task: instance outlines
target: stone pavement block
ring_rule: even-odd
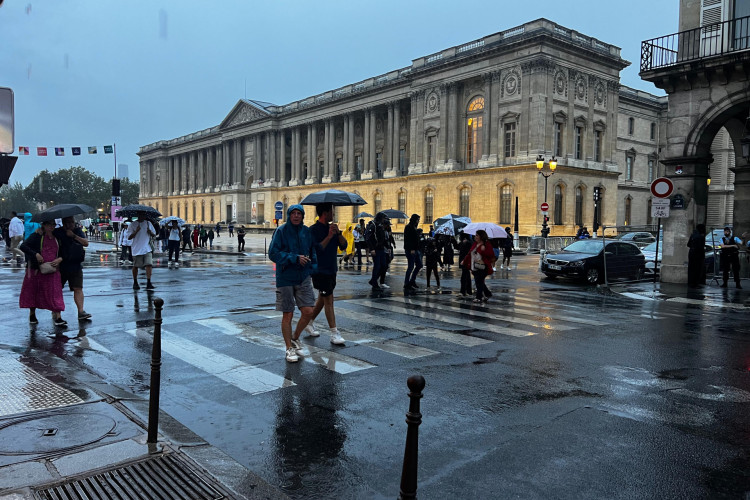
[[[62,477],[78,474],[132,460],[141,457],[146,457],[150,454],[148,445],[138,443],[132,440],[127,440],[102,446],[77,453],[70,454],[51,461]]]
[[[24,487],[33,484],[51,481],[57,478],[46,468],[43,463],[34,461],[0,467],[0,489],[6,490]]]

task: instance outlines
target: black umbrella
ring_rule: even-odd
[[[355,218],[357,219],[364,218],[371,218],[374,216],[366,212],[359,212],[361,213],[357,214]]]
[[[95,211],[92,207],[84,204],[58,204],[33,215],[31,219],[32,222],[43,222],[86,213]]]
[[[158,217],[162,214],[154,208],[146,205],[134,204],[123,207],[116,211],[116,216],[125,217],[135,217],[140,213],[144,213],[146,217]]]
[[[392,219],[409,219],[408,215],[402,211],[394,209],[387,209],[380,212],[378,213],[384,215]]]
[[[348,192],[334,189],[330,189],[312,193],[306,196],[300,203],[304,205],[309,205],[330,204],[334,206],[352,206],[365,205],[367,203],[362,197],[355,193]]]

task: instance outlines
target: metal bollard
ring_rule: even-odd
[[[161,331],[162,319],[161,314],[164,302],[160,297],[154,300],[155,309],[154,330],[152,348],[150,389],[149,400],[148,432],[147,443],[157,443],[159,408],[160,386],[161,348]]]
[[[410,401],[409,410],[406,414],[406,422],[408,426],[401,480],[399,500],[416,500],[418,464],[418,428],[422,421],[422,416],[420,412],[420,399],[423,397],[422,392],[425,386],[425,379],[420,375],[412,375],[407,381],[407,385],[411,392],[409,393]]]

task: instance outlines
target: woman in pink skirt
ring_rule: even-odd
[[[25,253],[27,266],[19,301],[20,308],[30,308],[29,321],[32,325],[38,323],[35,313],[36,308],[51,310],[55,326],[67,326],[66,321],[61,318],[61,311],[65,310],[59,267],[62,259],[59,255],[59,243],[53,235],[55,221],[44,221],[42,225],[42,234],[33,233],[21,244],[20,249]],[[43,262],[48,262],[55,268],[55,272],[48,274],[41,274],[40,267]]]

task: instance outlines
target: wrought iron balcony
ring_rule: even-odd
[[[748,16],[656,38],[642,42],[640,71],[644,72],[683,63],[690,62],[750,49],[750,16]]]

